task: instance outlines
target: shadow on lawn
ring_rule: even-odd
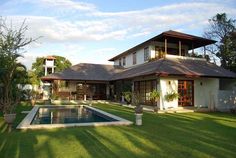
[[[18,131],[16,130],[10,133],[3,132],[0,136],[0,155],[7,157],[93,157],[236,157],[235,147],[236,149],[236,120],[235,116],[214,113],[208,114],[193,113],[185,114],[162,114],[144,113],[143,119],[144,125],[139,127],[134,125],[130,126],[89,127],[74,128],[62,129],[26,131]],[[129,109],[118,106],[103,105],[96,105],[101,109],[114,114],[125,118],[134,121],[133,109]],[[235,127],[228,126],[227,122],[235,124]],[[0,124],[0,130],[4,129],[6,125]],[[225,121],[225,124],[218,122],[218,120]]]

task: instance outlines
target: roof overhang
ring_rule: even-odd
[[[194,49],[208,45],[216,43],[217,41],[212,40],[196,36],[179,32],[174,31],[170,30],[162,33],[150,39],[127,50],[110,59],[109,60],[109,61],[113,61],[118,59],[123,56],[129,54],[130,52],[134,52],[143,47],[147,46],[152,42],[158,41],[160,42],[164,42],[166,38],[167,40],[167,42],[171,42],[176,43],[180,41],[181,41],[182,44],[188,45],[190,49]]]

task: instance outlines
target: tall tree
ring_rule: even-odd
[[[15,93],[18,91],[17,85],[23,82],[24,82],[24,77],[26,73],[26,69],[24,65],[23,65],[17,60],[22,56],[20,52],[27,45],[34,41],[32,38],[26,38],[25,35],[26,30],[27,32],[27,27],[23,21],[22,26],[18,29],[13,29],[12,27],[8,27],[8,26],[5,19],[0,18],[0,82],[2,85],[3,92],[0,96],[0,109],[4,109],[4,113],[11,113],[15,104],[17,104],[18,98],[19,95]]]
[[[235,48],[236,46],[233,41],[235,34],[236,29],[235,25],[236,21],[235,19],[228,18],[226,13],[220,13],[222,14],[217,13],[212,19],[209,19],[209,28],[205,31],[204,36],[211,39],[215,40],[218,42],[213,46],[207,47],[207,49],[210,53],[214,55],[220,60],[221,66],[227,69],[234,70],[233,65],[235,65],[235,59],[236,55]]]
[[[55,72],[59,72],[64,70],[64,69],[68,68],[72,65],[70,61],[64,57],[60,56],[58,56],[54,55],[52,56],[56,58],[55,61]],[[43,76],[44,76],[44,66],[43,68],[44,62],[44,57],[39,57],[37,58],[36,59],[36,63],[35,61],[32,65],[32,69],[33,71],[37,76],[39,78]]]

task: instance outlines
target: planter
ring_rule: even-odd
[[[142,125],[142,115],[144,114],[140,113],[135,113],[136,125],[138,126]]]
[[[6,123],[11,124],[13,123],[16,117],[16,114],[4,114],[4,119]]]

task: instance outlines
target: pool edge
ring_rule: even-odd
[[[48,129],[59,128],[74,127],[93,126],[95,127],[100,126],[108,126],[125,125],[129,125],[133,124],[133,122],[109,113],[99,109],[86,105],[77,105],[79,106],[83,106],[90,109],[117,120],[118,121],[104,122],[99,122],[81,123],[77,123],[59,124],[42,124],[32,125],[31,123],[36,113],[40,107],[55,107],[55,105],[37,105],[33,107],[33,108],[25,117],[16,128],[17,129],[23,130],[26,129]],[[66,105],[69,106],[71,105]],[[75,106],[74,104],[73,106]]]

